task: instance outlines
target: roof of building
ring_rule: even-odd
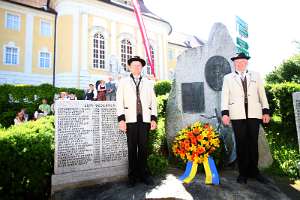
[[[171,34],[172,30],[172,27],[170,23],[160,17],[149,10],[146,6],[144,2],[144,0],[138,0],[142,14],[156,20],[158,20],[167,24],[170,28],[169,34]],[[100,0],[98,1],[102,1],[118,7],[133,11],[133,9],[132,5],[131,0]]]
[[[55,13],[55,10],[54,10],[49,7],[49,2],[52,0],[3,0],[5,1],[14,3],[28,7],[29,7],[45,11]],[[138,0],[142,14],[149,17],[160,21],[165,23],[169,25],[170,29],[169,33],[170,35],[172,31],[172,27],[170,23],[158,16],[149,10],[146,6],[143,0]],[[98,0],[121,8],[134,11],[133,10],[133,6],[132,8],[131,0]]]
[[[176,45],[187,48],[191,48],[205,45],[205,41],[194,35],[191,35],[184,33],[173,31],[169,38],[168,39],[168,43],[175,45]]]
[[[2,0],[4,1],[13,3],[19,5],[24,6],[35,9],[43,11],[52,13],[56,13],[54,9],[49,8],[49,1],[51,0]]]

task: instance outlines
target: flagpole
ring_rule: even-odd
[[[151,71],[152,74],[155,78],[154,64],[152,52],[150,48],[150,46],[147,34],[143,20],[141,12],[139,2],[138,4],[138,0],[132,0],[133,5],[134,9],[134,11],[139,27],[142,37],[143,42],[147,57],[148,61],[149,65],[150,63]]]

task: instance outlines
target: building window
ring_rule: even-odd
[[[104,36],[102,34],[98,33],[95,33],[93,39],[93,67],[97,69],[104,69],[105,67],[105,43]]]
[[[50,53],[48,52],[40,52],[39,61],[40,61],[39,63],[39,67],[42,68],[50,68]]]
[[[6,46],[4,49],[4,64],[9,65],[17,65],[19,60],[19,51],[17,47],[12,47]]]
[[[145,72],[149,75],[151,75],[152,74],[151,69],[150,63],[148,63],[148,57],[146,60],[147,65],[146,63],[146,66],[147,68],[146,69],[147,71]],[[151,53],[153,63],[155,63],[155,54],[154,49],[151,45],[150,47]],[[154,67],[156,67],[155,65]]]
[[[7,13],[6,16],[6,28],[9,29],[14,30],[18,30],[16,31],[20,30],[20,17],[18,15],[10,14],[12,13]]]
[[[126,66],[127,66],[127,59],[128,61],[131,57],[132,59],[132,43],[127,39],[123,39],[121,42],[121,63],[125,71],[129,71]]]
[[[51,36],[51,27],[50,22],[45,21],[41,21],[41,25],[40,29],[41,27],[40,31],[42,36],[49,37]]]

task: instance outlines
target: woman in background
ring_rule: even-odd
[[[99,86],[98,84],[97,92],[98,90],[97,99],[99,101],[106,101],[106,90],[105,81],[103,80],[101,80]]]

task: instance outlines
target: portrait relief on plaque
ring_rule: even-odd
[[[229,63],[226,58],[225,58],[221,56],[212,56],[214,57],[210,57],[206,63],[205,68],[205,78],[210,88],[216,91],[221,91],[222,89],[223,79],[226,74],[231,73],[231,68]]]

